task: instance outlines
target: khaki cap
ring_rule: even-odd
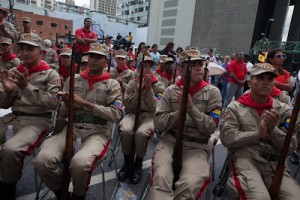
[[[47,39],[46,38],[43,42],[43,46],[42,47],[41,46],[42,50],[49,51],[51,48],[52,44],[51,40]]]
[[[156,64],[153,60],[151,56],[149,56],[145,55],[144,57],[144,61],[142,61],[142,57],[140,57],[140,63],[139,61],[138,65],[139,67],[141,63],[148,62],[152,64],[152,66]]]
[[[190,50],[186,50],[181,53],[179,57],[181,62],[188,61],[188,58],[190,55],[191,59],[189,60],[193,61],[200,60],[206,61],[206,59],[200,56],[200,51],[198,50],[192,49],[188,49]]]
[[[170,62],[174,63],[174,62],[173,58],[169,57],[168,57],[164,59],[163,62],[164,63]]]
[[[115,57],[118,58],[118,57],[121,58],[127,58],[127,54],[129,54],[124,50],[123,49],[115,51]]]
[[[97,54],[105,56],[109,55],[108,54],[108,50],[106,46],[98,43],[91,43],[90,46],[90,48],[88,52],[86,53],[91,54]]]
[[[63,48],[61,49],[60,50],[60,56],[71,56],[72,54],[72,49],[68,48]]]
[[[31,34],[29,33],[23,33],[22,35],[21,33],[20,39],[21,40],[16,43],[19,44],[27,44],[33,46],[40,47],[42,46],[41,41],[39,37]]]
[[[12,40],[10,38],[2,37],[0,41],[0,44],[7,44],[11,45],[12,44]]]
[[[276,77],[278,76],[275,69],[271,64],[267,63],[259,63],[255,64],[251,69],[250,72],[250,76],[254,76],[264,73],[270,73]]]
[[[31,23],[31,19],[28,17],[22,17],[22,21],[21,19],[22,22],[27,22]]]
[[[0,12],[4,13],[3,14],[4,19],[6,16],[7,18],[8,12],[2,8],[0,8]]]
[[[160,55],[159,60],[160,63],[164,63],[164,60],[169,57],[166,55]]]
[[[86,62],[88,62],[88,56],[83,56],[81,59],[81,63]]]

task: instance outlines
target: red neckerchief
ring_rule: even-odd
[[[273,99],[270,95],[267,102],[263,104],[259,104],[255,102],[254,101],[251,96],[252,92],[245,94],[236,101],[244,105],[252,108],[257,110],[257,111],[260,117],[264,109],[266,109],[270,110],[272,108],[273,104]]]
[[[103,75],[101,76],[90,77],[88,73],[89,69],[86,70],[81,72],[80,75],[84,78],[88,80],[89,84],[89,89],[92,90],[93,88],[94,83],[101,81],[103,81],[109,79],[110,79],[110,74],[107,72],[103,73]]]
[[[282,93],[282,91],[278,89],[278,88],[274,86],[270,94],[271,97],[277,97],[281,95]]]
[[[125,67],[124,65],[122,69],[117,68],[119,67],[118,66],[116,67],[117,71],[119,74],[127,70],[128,68],[128,66],[126,64]]]
[[[158,82],[158,80],[153,74],[152,77],[151,83],[154,84],[154,83]]]
[[[26,68],[29,74],[29,76],[34,73],[47,70],[50,69],[51,69],[47,64],[46,62],[42,61],[41,61],[39,65],[34,67],[28,68],[27,68],[22,64],[20,64],[17,68],[18,71],[22,73],[24,73],[25,69]]]
[[[71,70],[71,66],[66,70],[64,66],[60,65],[59,64],[59,69],[60,73],[64,79],[68,78],[70,76]],[[75,74],[77,70],[77,64],[75,64]]]
[[[169,74],[171,75],[167,74],[165,71],[161,73],[161,77],[164,77],[168,79],[169,82],[173,77],[173,74]]]
[[[162,70],[159,66],[155,71],[159,74],[163,73],[162,72]]]
[[[199,84],[193,87],[190,87],[189,89],[189,93],[191,96],[192,98],[194,94],[198,91],[205,87],[205,86],[209,84],[203,80],[199,82]],[[182,77],[180,80],[176,82],[176,85],[179,87],[184,86],[184,81]]]
[[[6,62],[11,60],[15,58],[17,58],[17,56],[12,52],[7,56],[6,57],[3,53],[2,55],[1,58],[2,56],[2,61]]]

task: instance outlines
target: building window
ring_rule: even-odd
[[[39,20],[37,20],[36,23],[38,25],[43,25],[43,21]]]
[[[137,21],[140,21],[140,16],[138,16],[137,19]]]
[[[140,9],[139,7],[139,12],[143,12],[144,10],[144,8],[142,6]]]
[[[145,9],[147,12],[149,10],[149,6],[146,6]]]
[[[51,22],[51,27],[57,27],[57,24],[53,22]]]
[[[65,25],[65,29],[69,29],[69,26],[67,25]]]

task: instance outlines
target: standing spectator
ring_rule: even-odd
[[[92,20],[90,17],[84,19],[84,27],[82,28],[77,29],[75,32],[75,41],[76,39],[75,48],[75,57],[76,63],[79,63],[81,60],[81,54],[86,52],[89,51],[89,45],[92,43],[96,43],[97,41],[97,34],[93,31],[91,30]]]
[[[157,44],[153,44],[151,49],[153,50],[151,51],[150,55],[155,63],[154,67],[153,65],[153,70],[156,70],[158,66],[158,63],[160,59],[160,55],[158,51],[158,46]]]
[[[52,44],[50,40],[48,39],[47,39],[43,41],[43,45],[41,49],[42,49],[42,58],[51,68],[55,69],[58,65],[58,58],[57,54],[55,50],[51,48]]]
[[[131,45],[133,37],[132,36],[130,31],[127,37],[127,40],[130,44]]]
[[[243,93],[244,85],[247,72],[246,64],[243,61],[244,56],[242,51],[240,51],[236,53],[236,55],[235,60],[232,61],[229,67],[230,76],[227,88],[226,97],[224,102],[223,109],[225,110],[228,105],[231,101],[234,96],[236,98],[234,99],[239,99],[239,97],[241,97]]]
[[[23,30],[19,32],[18,31],[18,36],[17,41],[21,40],[20,39],[20,36],[24,33],[31,33],[29,34],[34,35],[35,38],[40,38],[35,32],[31,30],[31,19],[28,17],[22,17],[22,21],[21,19],[22,22]],[[41,38],[40,41],[41,42],[42,42]]]
[[[3,69],[9,70],[13,68],[18,66],[20,62],[19,58],[12,52],[12,41],[10,38],[2,37],[0,41],[0,49],[2,53],[0,60],[0,67],[1,71]]]
[[[250,58],[249,55],[245,54],[244,57],[244,61],[246,64],[247,70],[246,81],[244,85],[244,91],[247,91],[249,88],[248,82],[250,81],[250,72],[253,66],[254,65],[250,62]]]
[[[6,37],[9,38],[13,40],[16,40],[17,38],[17,32],[15,28],[11,23],[4,20],[7,16],[8,15],[7,11],[6,11],[2,8],[0,8],[0,40],[2,37]]]
[[[222,105],[224,105],[224,103],[226,96],[227,87],[229,79],[229,68],[231,60],[230,56],[228,55],[227,54],[224,58],[224,62],[221,66],[227,71],[224,73],[223,72],[222,79],[223,77],[222,84],[222,88],[221,92],[222,100]]]
[[[267,62],[271,64],[276,70],[276,73],[279,75],[275,78],[274,85],[274,86],[281,90],[290,91],[292,91],[292,86],[289,72],[285,70],[284,69],[282,66],[285,59],[286,59],[286,56],[281,49],[276,49],[276,50],[270,51],[267,56]]]
[[[129,47],[128,52],[128,60],[134,60],[135,56],[133,52],[133,47]]]
[[[209,49],[207,53],[209,60],[209,62],[212,62],[217,64],[217,61],[215,55],[214,57],[213,49]]]
[[[180,59],[179,61],[179,56],[183,51],[182,47],[178,47],[176,50],[176,63],[179,63]]]
[[[166,46],[161,52],[162,55],[167,55],[169,57],[173,58],[174,61],[176,61],[176,54],[173,49],[174,48],[174,44],[173,42],[169,42]]]
[[[104,39],[104,43],[107,49],[109,49],[109,50],[113,49],[114,46],[111,42],[111,40],[113,37],[109,35],[106,35]]]

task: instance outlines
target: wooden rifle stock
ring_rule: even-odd
[[[208,82],[208,70],[209,60],[208,62],[207,60],[206,65],[204,69],[204,73],[203,80],[207,82]]]
[[[297,95],[296,101],[293,109],[292,114],[290,121],[285,138],[280,154],[276,169],[274,175],[269,192],[272,200],[278,199],[278,197],[280,190],[281,185],[285,167],[285,163],[286,157],[287,156],[291,140],[294,133],[294,130],[299,111],[300,103],[300,92],[298,92]]]
[[[184,125],[186,118],[187,107],[189,91],[190,84],[191,70],[191,66],[190,55],[188,58],[188,62],[186,70],[184,77],[184,85],[182,97],[180,112],[180,115],[176,132],[176,141],[173,152],[173,162],[172,164],[174,176],[173,183],[173,190],[175,190],[175,183],[179,180],[179,176],[182,166],[182,138],[184,129]]]
[[[175,62],[174,66],[175,66],[173,80],[173,84],[175,84],[177,75],[177,65]]]
[[[74,86],[75,66],[75,44],[73,44],[72,51],[71,64],[72,64],[71,68],[70,77],[69,88],[68,109],[68,121],[66,137],[64,154],[63,175],[63,184],[61,198],[62,200],[66,200],[68,195],[68,190],[70,182],[71,176],[69,169],[71,159],[72,159],[74,153],[73,148],[73,128],[74,102]]]
[[[109,55],[109,59],[108,68],[107,72],[110,73],[111,63],[112,57],[111,59],[112,53],[111,55],[111,50],[108,51],[110,51]]]

